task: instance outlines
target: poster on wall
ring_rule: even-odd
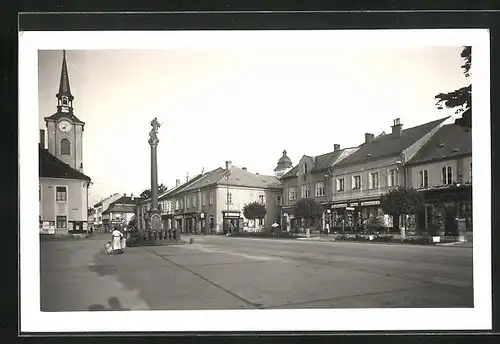
[[[49,221],[45,221],[41,223],[40,230],[40,234],[55,234],[55,226],[54,222]]]

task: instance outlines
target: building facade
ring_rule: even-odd
[[[220,168],[197,175],[182,184],[177,180],[176,187],[159,196],[159,203],[162,209],[163,230],[177,230],[181,233],[198,233],[211,234],[222,233],[229,230],[236,231],[259,229],[270,227],[275,220],[279,222],[280,216],[282,187],[279,180],[274,176],[261,175],[248,172],[246,168],[241,168],[234,166],[228,161],[225,168]],[[264,219],[254,224],[252,220],[244,218],[243,211],[244,205],[255,201],[260,202],[266,206],[267,212]],[[138,218],[147,219],[147,212],[151,205],[150,199],[142,202],[138,208]],[[147,228],[147,220],[142,220],[142,228]]]
[[[50,116],[45,118],[48,144],[45,148],[45,131],[40,129],[39,158],[39,176],[40,180],[39,193],[40,228],[50,228],[56,233],[79,233],[87,230],[88,220],[88,189],[91,179],[83,173],[83,161],[82,148],[84,123],[74,115],[73,106],[73,97],[70,88],[65,52],[63,52],[63,57],[59,91],[56,95],[57,99],[57,112]]]
[[[322,208],[322,215],[314,220],[310,225],[315,228],[322,229],[330,225],[329,221],[330,208],[329,206],[332,200],[332,194],[330,185],[332,181],[331,168],[356,151],[358,148],[349,148],[341,149],[339,144],[335,144],[332,152],[317,156],[310,156],[304,155],[301,159],[298,164],[282,176],[283,190],[282,198],[283,206],[281,222],[283,229],[297,231],[305,225],[295,216],[293,209],[298,200],[306,198],[314,199]]]
[[[392,188],[402,185],[409,186],[407,164],[417,153],[436,133],[442,126],[453,122],[451,116],[404,130],[399,118],[394,120],[391,134],[384,133],[376,137],[370,133],[365,133],[365,141],[355,152],[332,168],[332,181],[331,186],[332,198],[331,211],[333,230],[360,229],[370,217],[376,217],[387,227],[393,227],[392,218],[383,212],[380,205],[381,196],[388,192]]]
[[[442,127],[422,148],[408,163],[409,186],[416,188],[423,198],[424,202],[424,209],[417,216],[420,227],[428,229],[434,223],[446,236],[458,236],[459,232],[472,231],[472,137],[470,129],[454,124],[450,124]]]
[[[105,227],[107,231],[111,231],[116,225],[126,226],[129,222],[136,214],[136,210],[138,201],[133,195],[128,197],[125,193],[124,195],[110,203],[107,209],[102,212],[102,218],[104,229]]]
[[[108,227],[104,228],[103,216],[103,212],[104,212],[109,208],[110,204],[121,197],[120,193],[116,193],[114,194],[109,196],[103,199],[97,203],[93,206],[95,212],[94,219],[94,228],[95,230],[107,232],[109,229]]]

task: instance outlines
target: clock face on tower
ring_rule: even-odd
[[[65,120],[63,120],[59,122],[58,126],[60,130],[64,132],[68,132],[72,129],[72,125],[69,121]]]

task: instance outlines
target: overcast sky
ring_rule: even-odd
[[[219,167],[227,160],[254,173],[271,174],[284,148],[295,165],[303,154],[318,155],[333,150],[333,144],[339,143],[342,148],[356,146],[363,142],[365,132],[390,132],[393,119],[399,117],[406,128],[451,115],[450,111],[436,109],[434,95],[464,86],[466,82],[460,68],[464,61],[460,57],[461,47],[395,48],[364,49],[359,47],[320,46],[306,49],[291,45],[287,48],[273,49],[217,48],[161,50],[71,50],[66,53],[75,115],[86,123],[83,139],[84,171],[94,182],[88,198],[92,204],[107,195],[117,192],[137,195],[150,186],[150,151],[148,143],[150,122],[155,116],[163,124],[159,131],[158,164],[159,182],[172,188],[177,180]],[[62,51],[39,51],[39,92],[40,128],[45,129],[44,117],[53,114],[56,109],[62,57]]]

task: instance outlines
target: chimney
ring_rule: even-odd
[[[176,187],[180,186],[181,181],[179,180],[181,179],[176,179]]]
[[[247,168],[246,167],[242,167],[242,170],[247,171]]]
[[[187,172],[186,177],[186,184],[189,180],[189,176]]]
[[[45,131],[42,129],[40,129],[40,143],[39,141],[40,148],[45,149]]]
[[[126,197],[126,193],[124,193],[123,196]]]
[[[132,201],[133,199],[134,201],[134,196],[132,192],[130,197]]]
[[[232,163],[231,161],[227,161],[225,162],[226,168],[226,170],[228,170],[232,167]]]
[[[397,137],[403,136],[402,135],[402,125],[400,122],[400,118],[396,118],[395,120],[394,118],[394,123],[392,127],[392,134]]]
[[[334,151],[339,151],[340,149],[340,144],[334,144]]]
[[[367,143],[372,142],[374,138],[374,134],[370,133],[365,133],[365,143]]]

